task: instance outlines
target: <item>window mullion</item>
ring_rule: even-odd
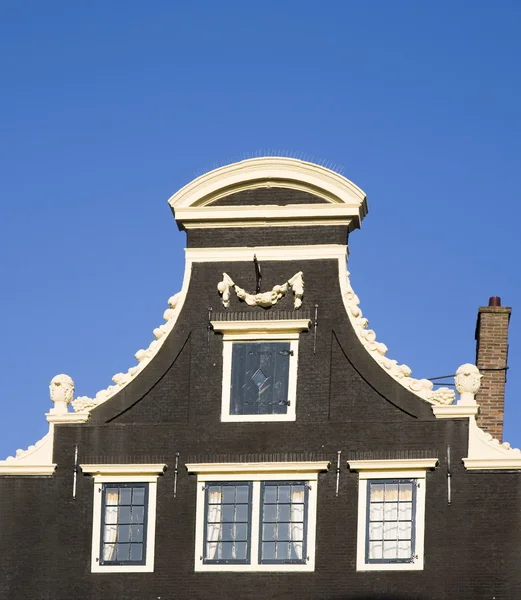
[[[250,564],[255,566],[259,564],[260,543],[259,541],[260,521],[261,499],[260,495],[261,493],[261,481],[253,481],[252,492],[251,534]]]

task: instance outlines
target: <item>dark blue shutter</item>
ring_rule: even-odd
[[[254,342],[250,343],[234,343],[232,350],[232,367],[230,409],[230,414],[283,414],[287,413],[290,348],[290,342]]]

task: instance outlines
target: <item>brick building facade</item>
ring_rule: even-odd
[[[182,290],[170,299],[164,324],[154,330],[154,342],[136,354],[138,365],[113,377],[114,384],[93,398],[75,397],[72,379],[62,374],[51,381],[50,433],[27,451],[0,462],[0,598],[36,600],[126,599],[130,600],[298,598],[302,600],[393,599],[515,599],[520,597],[521,452],[500,443],[477,425],[478,402],[482,401],[481,425],[500,438],[509,308],[495,307],[479,309],[477,366],[463,365],[456,373],[457,402],[451,388],[434,389],[430,381],[413,379],[408,368],[393,361],[366,322],[346,271],[347,233],[359,226],[367,211],[365,194],[348,180],[325,168],[292,159],[264,158],[245,161],[202,175],[169,199],[178,225],[187,232],[186,269]]]

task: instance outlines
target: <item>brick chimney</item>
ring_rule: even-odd
[[[475,338],[476,342],[476,364],[482,375],[480,391],[476,394],[476,400],[480,407],[480,412],[477,418],[478,426],[502,442],[504,413],[504,403],[508,349],[508,328],[511,311],[510,307],[501,306],[501,299],[497,297],[491,297],[488,306],[479,307],[478,313]]]

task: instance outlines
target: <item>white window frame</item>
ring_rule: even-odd
[[[303,331],[308,331],[310,319],[293,319],[295,320],[267,321],[211,321],[213,330],[223,334],[223,360],[221,422],[257,422],[280,421],[296,421],[296,413],[299,334]],[[230,414],[232,363],[232,351],[234,342],[277,342],[290,342],[290,355],[288,379],[288,409],[286,414],[234,415]]]
[[[99,573],[119,572],[117,573],[154,572],[155,537],[157,492],[157,478],[166,469],[166,464],[84,464],[79,466],[84,473],[93,475],[94,484],[91,564],[91,572]],[[148,483],[147,529],[146,536],[146,546],[145,550],[146,562],[142,565],[100,565],[101,528],[102,516],[102,486],[107,483]]]
[[[435,457],[431,459],[362,460],[347,461],[350,469],[359,472],[357,540],[357,571],[378,571],[423,570],[424,566],[425,499],[426,495],[426,476],[427,470],[435,468],[438,461]],[[366,563],[368,492],[368,481],[375,479],[398,479],[417,480],[414,530],[415,542],[415,557],[412,562]]]
[[[306,462],[269,463],[193,463],[185,465],[189,472],[197,474],[197,492],[195,542],[195,572],[309,572],[315,570],[316,528],[318,473],[328,469],[329,461],[308,461]],[[261,484],[265,481],[304,481],[309,484],[307,514],[306,562],[302,564],[260,564],[259,559],[259,543],[261,492]],[[206,482],[233,482],[252,482],[252,504],[250,548],[250,564],[205,564],[204,560],[205,492]]]

